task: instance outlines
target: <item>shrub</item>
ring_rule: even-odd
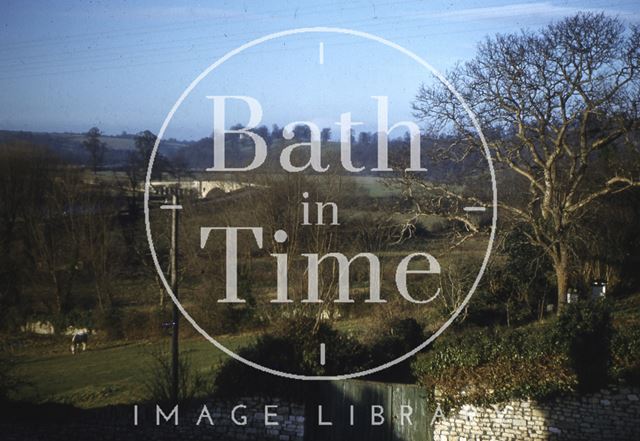
[[[256,343],[238,352],[241,357],[275,370],[290,372],[303,375],[335,375],[366,369],[371,363],[369,352],[357,341],[322,322],[318,327],[312,317],[300,316],[281,323],[275,327],[277,331],[259,337]],[[256,371],[255,369],[235,360],[230,360],[222,366],[215,380],[215,389],[217,394],[223,396],[244,396],[249,395],[268,396],[277,396],[285,398],[300,398],[305,392],[303,382],[291,380]],[[331,353],[324,366],[319,364],[319,348],[318,341],[324,342]]]
[[[247,329],[250,324],[249,318],[251,315],[249,308],[244,304],[218,304],[206,310],[204,314],[205,318],[203,321],[208,331],[215,335],[228,334],[232,334],[236,333],[241,329]]]
[[[214,300],[224,296],[224,284],[209,282],[203,290],[199,291],[196,295],[194,311],[196,319],[211,335],[234,334],[241,330],[253,329],[261,325],[261,319],[258,315],[257,301],[253,288],[255,275],[252,268],[241,264],[238,269],[238,291],[245,302],[240,304],[228,303],[219,303]]]
[[[122,339],[124,335],[121,311],[116,308],[111,308],[104,311],[96,311],[94,321],[96,323],[96,327],[104,332],[107,339],[115,340]]]
[[[483,288],[472,300],[473,306],[470,310],[470,321],[479,325],[488,325],[500,323],[510,326],[515,325],[521,325],[532,322],[536,318],[542,318],[547,296],[552,290],[550,282],[553,276],[550,261],[538,248],[530,244],[526,237],[531,233],[521,226],[517,226],[507,231],[499,248],[501,259],[497,260],[489,267],[484,279]]]
[[[565,309],[560,316],[556,325],[557,340],[569,356],[571,366],[577,376],[580,391],[594,391],[607,384],[610,377],[610,370],[612,357],[611,350],[611,343],[613,331],[610,308],[605,300],[596,300],[587,302],[581,302],[567,305]]]
[[[634,385],[640,385],[640,328],[629,326],[622,328],[616,329],[612,341],[612,375]]]
[[[532,398],[543,399],[575,388],[576,379],[569,366],[567,356],[558,350],[558,346],[554,338],[554,329],[550,325],[513,330],[509,329],[483,330],[469,329],[462,334],[448,336],[436,341],[431,351],[419,357],[412,365],[413,372],[418,382],[433,391],[438,390],[441,403],[448,407],[458,406],[464,403],[471,403],[483,405],[513,398]]]
[[[74,309],[64,315],[58,315],[52,318],[51,322],[52,322],[57,333],[64,333],[69,326],[80,328],[85,327],[90,329],[94,328],[94,320],[90,312],[91,311]]]
[[[148,337],[150,314],[147,312],[139,310],[130,310],[122,313],[124,317],[122,321],[122,334],[125,339],[140,339]]]
[[[371,351],[372,364],[377,366],[399,357],[409,352],[425,341],[425,337],[422,328],[414,318],[406,318],[404,319],[393,319],[387,326],[389,331],[372,344]],[[406,360],[373,376],[375,380],[380,380],[396,382],[411,382],[414,380],[411,368],[410,360]]]

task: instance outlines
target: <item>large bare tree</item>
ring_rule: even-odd
[[[92,168],[95,176],[98,169],[104,161],[104,157],[106,152],[106,143],[100,140],[102,134],[99,128],[93,126],[85,135],[85,139],[82,143],[84,147],[90,155]]]
[[[527,238],[549,256],[557,279],[558,310],[565,304],[573,242],[580,218],[598,199],[636,186],[638,176],[627,156],[615,167],[601,167],[599,152],[612,149],[623,155],[637,154],[637,147],[633,147],[638,123],[640,32],[635,28],[626,28],[620,20],[603,14],[579,13],[534,32],[524,30],[518,33],[497,35],[482,41],[473,60],[459,65],[446,75],[448,80],[470,105],[484,131],[500,179],[510,184],[500,188],[499,207],[511,220],[526,224]],[[441,84],[420,87],[414,106],[415,116],[426,122],[427,128],[451,142],[440,152],[458,160],[468,160],[470,152],[482,146],[468,115],[449,89]],[[407,176],[408,187],[422,188],[423,201],[417,200],[417,205],[456,208],[475,198],[469,192],[461,194],[452,186],[435,185],[413,176]],[[463,221],[472,232],[477,228],[471,217],[463,213]],[[447,137],[442,136],[442,130],[449,132]]]

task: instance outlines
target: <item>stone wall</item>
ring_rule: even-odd
[[[607,441],[640,440],[640,389],[612,387],[593,394],[567,396],[546,402],[524,401],[512,401],[485,408],[467,405],[434,420],[434,441],[510,440],[600,440]]]
[[[190,433],[196,431],[199,435],[198,439],[209,439],[204,437],[200,437],[200,433],[208,431],[219,436],[210,439],[217,439],[222,436],[229,439],[240,440],[256,440],[303,441],[304,437],[305,411],[304,405],[281,400],[276,398],[268,400],[260,398],[245,398],[226,403],[205,403],[190,410],[185,418],[181,418],[180,424],[185,432]],[[240,405],[247,407],[236,409],[235,422],[232,416],[235,407]],[[165,409],[166,415],[170,409]],[[150,424],[156,424],[154,419]],[[209,417],[205,416],[205,412],[209,414]],[[237,424],[246,422],[244,425]],[[199,419],[201,424],[197,425]]]
[[[37,405],[22,403],[0,403],[0,432],[2,441],[71,441],[76,440],[111,441],[168,441],[172,440],[225,441],[241,440],[252,441],[303,441],[305,437],[305,405],[276,399],[242,398],[230,402],[206,401],[179,406],[177,423],[171,414],[172,406],[160,406],[168,421],[160,415],[160,425],[155,403],[138,406],[138,418],[136,426],[133,406],[114,406],[96,409],[80,409],[58,404]],[[437,411],[434,421],[434,441],[512,440],[640,441],[640,389],[611,388],[595,394],[566,396],[549,402],[521,401],[516,400],[486,408],[467,406],[440,416]],[[246,405],[235,413],[237,418],[246,417],[246,425],[233,424],[232,409],[239,405]],[[278,406],[266,410],[274,416],[265,415],[265,404]],[[265,418],[278,425],[265,425]]]
[[[265,441],[304,441],[304,405],[277,399],[244,398],[226,402],[205,402],[178,406],[177,423],[172,405],[160,406],[162,414],[158,416],[155,404],[138,405],[137,425],[134,415],[134,406],[115,406],[97,409],[79,409],[63,405],[35,405],[15,403],[7,407],[7,411],[0,412],[0,439],[10,441],[68,441],[79,440],[106,441],[110,440],[127,441],[141,441],[145,440],[164,441],[176,440],[221,441],[246,440]],[[235,424],[232,415],[233,408],[239,405],[247,406],[236,410],[236,421],[247,421],[244,425]],[[269,408],[266,412],[276,414],[266,416],[271,424],[265,424],[265,405],[278,406]]]

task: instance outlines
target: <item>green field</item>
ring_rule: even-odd
[[[153,351],[169,350],[169,337],[162,341],[129,343],[121,342],[88,347],[88,351],[72,356],[65,341],[57,340],[46,345],[33,347],[14,357],[16,363],[15,374],[26,384],[20,388],[13,398],[33,402],[52,402],[65,403],[86,408],[103,406],[113,404],[128,404],[148,400],[144,384],[153,373]],[[181,340],[181,353],[187,355],[192,367],[201,374],[214,377],[217,364],[229,358],[210,343],[201,338]],[[220,341],[231,349],[236,349],[251,342],[253,335],[233,337],[221,337]]]
[[[69,353],[68,337],[20,337],[10,345],[5,345],[2,351],[3,358],[9,356],[15,364],[13,375],[26,384],[10,397],[18,400],[38,403],[51,402],[70,404],[82,408],[102,407],[107,405],[140,403],[151,399],[144,385],[154,373],[153,354],[171,349],[169,336],[151,341],[127,342],[91,341],[88,350],[74,356]],[[217,367],[229,357],[200,337],[181,339],[181,353],[189,359],[192,369],[211,381],[215,378]],[[619,300],[614,305],[614,324],[618,327],[637,327],[637,313],[640,303],[640,293]],[[366,319],[337,321],[336,328],[350,334],[361,335],[369,330],[371,323]],[[250,344],[256,339],[256,334],[243,334],[236,336],[225,336],[217,337],[220,342],[230,349],[235,350]],[[201,390],[202,396],[208,394],[212,390]]]

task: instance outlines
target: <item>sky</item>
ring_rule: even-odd
[[[640,2],[627,0],[557,1],[442,1],[438,0],[264,1],[169,2],[165,1],[2,1],[0,12],[0,129],[63,132],[83,132],[95,125],[108,134],[149,130],[157,134],[173,105],[197,76],[228,52],[255,39],[276,32],[305,27],[337,27],[367,32],[391,41],[415,53],[440,72],[445,72],[459,62],[472,58],[477,44],[487,35],[537,28],[580,11],[603,11],[630,24],[640,23]],[[337,122],[343,112],[351,112],[353,120],[364,123],[355,129],[375,130],[377,103],[371,96],[389,96],[389,123],[412,119],[410,105],[421,82],[434,81],[430,72],[402,53],[361,37],[332,33],[304,33],[271,40],[239,53],[206,76],[182,102],[168,126],[164,137],[198,139],[212,133],[213,103],[209,95],[251,96],[258,100],[263,112],[260,123],[284,125],[296,121],[310,121],[338,132]],[[241,100],[229,100],[226,125],[249,122],[249,107]]]

